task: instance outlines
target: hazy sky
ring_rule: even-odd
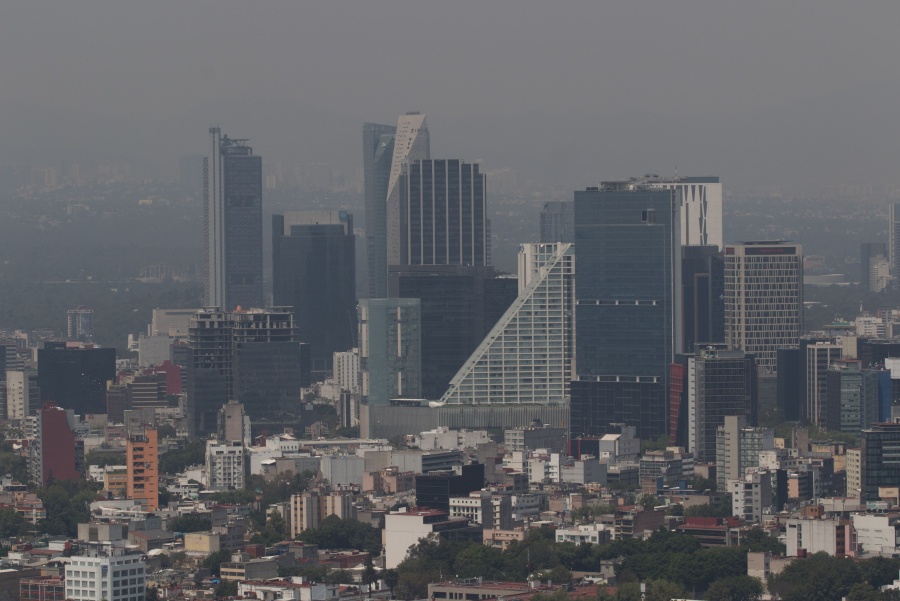
[[[736,186],[763,182],[900,183],[896,168],[900,147],[900,35],[900,3],[805,0],[793,2],[527,2],[519,0],[483,2],[300,2],[80,0],[73,2],[6,2],[0,20],[0,147],[6,159],[20,150],[71,150],[136,157],[173,170],[180,155],[204,151],[208,125],[217,124],[233,137],[249,137],[258,154],[290,163],[326,162],[351,173],[361,164],[360,126],[364,120],[392,122],[406,110],[420,110],[429,117],[433,155],[485,160],[487,168],[510,166],[539,181],[586,185],[599,179],[646,173],[718,174]]]

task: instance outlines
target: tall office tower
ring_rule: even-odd
[[[145,372],[135,374],[129,377],[126,384],[127,392],[127,408],[136,410],[164,408],[168,406],[167,389],[167,374],[163,371],[146,370]]]
[[[875,501],[880,499],[879,487],[896,487],[900,479],[900,462],[896,459],[900,454],[900,423],[874,423],[862,430],[860,440],[860,501]],[[853,492],[848,490],[848,496],[853,496]]]
[[[251,447],[251,424],[249,416],[245,414],[243,405],[234,401],[230,401],[221,407],[218,416],[218,439],[228,444],[237,442]]]
[[[446,391],[452,379],[517,295],[508,278],[495,278],[492,268],[448,265],[392,266],[389,276],[389,298],[414,298],[420,300],[421,360],[421,398],[438,401]]]
[[[392,399],[400,397],[421,398],[421,360],[420,303],[418,299],[399,298],[395,299],[360,299],[358,322],[359,326],[361,391],[363,400],[371,405],[387,405]]]
[[[114,348],[97,348],[90,345],[75,346],[62,342],[47,342],[43,349],[38,349],[38,384],[42,401],[50,401],[65,409],[71,409],[78,414],[106,414],[106,387],[108,381],[115,380],[116,374],[116,352]]]
[[[757,424],[756,369],[754,356],[738,350],[727,350],[723,343],[700,349],[687,360],[687,428],[688,448],[699,462],[712,462],[716,461],[716,432],[718,427],[724,426],[726,416],[743,416],[750,425]]]
[[[52,403],[45,403],[31,419],[31,435],[32,441],[29,447],[29,467],[32,484],[39,486],[47,486],[51,481],[78,480],[82,478],[79,470],[83,463],[83,441],[77,438],[74,429],[74,416],[72,412],[56,406]]]
[[[804,380],[805,368],[805,357],[800,347],[792,347],[778,348],[776,352],[777,378],[776,382],[777,388],[777,406],[784,421],[800,421],[806,413]]]
[[[551,201],[545,203],[540,214],[540,242],[545,243],[561,242],[568,243],[574,242],[575,235],[574,230],[574,203],[570,201]]]
[[[449,387],[440,400],[440,404],[459,405],[569,405],[569,384],[575,375],[575,343],[574,326],[575,304],[575,252],[572,244],[561,243],[533,244],[519,246],[519,295],[452,379]]]
[[[802,273],[803,269],[802,246],[779,241],[759,241],[726,246],[725,254],[725,327],[726,341],[730,348],[740,349],[755,355],[761,373],[774,373],[776,368],[776,348],[797,346],[802,327],[803,307]]]
[[[892,203],[889,208],[889,221],[888,228],[889,238],[888,249],[891,275],[895,277],[900,276],[900,203]]]
[[[272,244],[273,254],[273,305],[284,307],[292,307],[301,340],[310,346],[312,372],[322,375],[332,369],[333,354],[355,347],[356,329],[356,290],[355,245],[352,213],[343,211],[297,211],[273,216]]]
[[[222,134],[219,127],[209,128],[210,140],[209,156],[204,159],[204,213],[206,256],[205,268],[207,305],[231,310],[239,306],[246,308],[264,306],[263,289],[262,161],[261,157],[254,154],[246,139],[232,139]]]
[[[711,245],[706,246],[682,246],[682,252],[683,336],[681,347],[685,353],[694,353],[694,344],[724,342],[724,260],[718,247]]]
[[[6,371],[6,398],[5,419],[12,420],[22,420],[36,412],[40,406],[40,391],[38,387],[37,372],[32,369]]]
[[[159,492],[158,488],[159,470],[158,433],[156,429],[147,427],[143,434],[130,436],[126,444],[126,458],[127,480],[126,498],[140,501],[144,511],[152,512],[157,510],[159,505]]]
[[[652,188],[676,189],[682,192],[681,220],[681,244],[686,245],[713,245],[723,249],[723,223],[722,219],[723,203],[723,189],[719,177],[676,177],[671,179],[661,178],[657,176],[648,176],[639,181]]]
[[[225,312],[213,307],[198,312],[192,320],[189,330],[188,389],[188,408],[196,435],[216,432],[218,412],[222,405],[232,400],[243,404],[246,411],[253,421],[278,419],[285,414],[297,414],[300,389],[303,384],[303,351],[290,310],[280,308]]]
[[[490,249],[490,234],[487,227],[486,210],[485,177],[479,170],[479,165],[456,160],[429,159],[411,162],[404,166],[398,185],[400,193],[400,253],[398,257],[392,256],[390,265],[460,265],[483,266],[489,265]]]
[[[385,298],[387,294],[387,205],[386,201],[390,178],[396,130],[396,126],[371,123],[363,123],[364,177],[364,192],[365,202],[368,298]]]
[[[840,360],[833,363],[827,371],[827,398],[826,425],[829,431],[836,431],[857,434],[872,423],[879,421],[879,371],[862,368],[860,360]]]
[[[872,290],[871,270],[873,266],[873,259],[880,257],[887,259],[890,255],[888,253],[887,244],[880,242],[868,242],[860,244],[860,284],[863,289],[868,290]]]
[[[806,353],[805,367],[806,371],[805,381],[806,393],[806,411],[804,416],[810,423],[822,428],[827,428],[827,414],[826,410],[828,371],[832,364],[842,359],[842,345],[827,341],[818,341],[805,347]]]
[[[379,268],[384,270],[386,275],[389,265],[404,265],[402,259],[403,213],[401,205],[401,175],[406,164],[430,159],[430,139],[425,116],[418,113],[408,113],[398,119],[388,184],[386,203],[386,251],[387,263]]]
[[[668,419],[667,384],[669,369],[681,338],[681,285],[680,194],[679,190],[651,189],[633,182],[609,182],[600,187],[575,192],[576,300],[577,380],[571,384],[571,432],[573,436],[606,434],[613,422],[637,427],[640,439],[654,438],[667,433]]]
[[[82,306],[67,310],[67,339],[73,341],[89,342],[93,336],[92,322],[93,314],[93,310]]]
[[[19,370],[23,369],[22,361],[19,359],[17,351],[18,347],[15,341],[8,341],[6,342],[0,342],[0,380],[3,379],[5,372],[15,370]]]

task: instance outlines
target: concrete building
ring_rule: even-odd
[[[420,300],[412,298],[390,299],[361,299],[358,308],[361,390],[363,402],[373,405],[387,405],[391,400],[399,397],[418,398],[421,394],[421,359]]]
[[[861,487],[861,456],[859,448],[848,448],[846,451],[846,491],[845,496],[850,497],[859,498]]]
[[[724,490],[729,480],[741,479],[748,470],[759,466],[759,451],[774,449],[774,433],[771,429],[747,427],[746,417],[738,416],[726,416],[723,425],[717,428],[716,450],[717,478],[720,490]]]
[[[498,529],[509,530],[513,527],[511,497],[507,495],[498,495],[485,490],[471,492],[468,496],[450,497],[449,504],[449,517],[462,517],[481,526],[485,529]]]
[[[360,390],[359,383],[360,361],[360,353],[359,348],[354,348],[350,350],[342,352],[335,352],[333,356],[333,377],[337,385],[341,391],[346,391],[352,394],[358,394]]]
[[[242,490],[246,484],[248,464],[246,448],[240,443],[221,443],[210,439],[207,443],[206,455],[207,487],[212,490],[226,491],[231,490]]]
[[[764,514],[772,509],[774,499],[772,487],[772,475],[769,471],[756,469],[745,473],[743,478],[728,480],[727,484],[732,502],[732,515],[740,518],[749,523],[761,523]]]
[[[829,427],[827,420],[827,387],[828,371],[833,363],[841,360],[843,351],[842,345],[831,341],[817,341],[806,346],[806,411],[805,415],[811,424],[824,428]]]
[[[531,451],[539,449],[546,449],[550,451],[562,452],[566,450],[566,444],[568,437],[568,430],[564,428],[557,428],[544,425],[540,427],[536,426],[510,429],[504,431],[504,446],[507,451]]]
[[[595,524],[579,525],[569,528],[558,528],[555,532],[555,541],[558,543],[569,542],[578,545],[585,543],[590,544],[606,544],[610,542],[612,538],[612,532],[606,524]]]
[[[454,540],[475,540],[480,542],[483,536],[481,527],[475,529],[469,528],[469,521],[464,518],[450,518],[447,511],[423,508],[413,508],[406,511],[391,512],[385,515],[385,526],[383,532],[383,540],[386,569],[394,569],[406,556],[408,551],[423,539],[435,534]]]
[[[843,520],[831,518],[819,519],[807,519],[788,519],[786,523],[786,536],[785,540],[787,556],[798,556],[798,551],[802,550],[811,555],[820,551],[836,557],[845,557],[852,556],[855,552],[853,545],[854,536],[852,523],[848,520]]]
[[[76,437],[74,430],[74,417],[72,413],[50,403],[46,403],[29,421],[29,427],[32,440],[29,446],[29,469],[32,482],[35,486],[46,486],[51,480],[80,480],[84,454],[83,441]]]
[[[30,369],[23,370],[9,370],[5,372],[6,392],[6,419],[13,420],[23,420],[37,411],[40,406],[40,392],[38,386],[37,372]]]
[[[142,436],[132,436],[127,440],[126,449],[127,483],[126,498],[140,502],[143,509],[150,512],[156,511],[158,507],[159,493],[158,487],[159,479],[159,462],[158,433],[155,428],[147,428]]]
[[[146,581],[145,565],[141,554],[131,554],[123,550],[109,550],[108,555],[98,554],[72,556],[65,568],[66,599],[77,601],[144,601],[146,592]]]
[[[896,486],[900,480],[900,463],[893,458],[900,455],[900,423],[875,423],[862,430],[860,448],[860,501],[873,501],[879,499],[879,487],[890,486]]]

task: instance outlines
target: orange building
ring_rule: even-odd
[[[127,499],[141,500],[144,510],[149,511],[155,511],[158,507],[158,435],[156,429],[147,428],[143,435],[132,436],[127,443],[126,455],[127,471]]]

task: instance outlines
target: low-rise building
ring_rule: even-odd
[[[220,567],[220,574],[222,579],[239,582],[249,580],[264,580],[276,578],[278,574],[278,563],[276,557],[251,558],[249,554],[238,552],[233,554],[230,562],[223,562]]]
[[[107,552],[71,557],[65,569],[66,598],[75,601],[144,601],[146,592],[145,583],[145,565],[141,554],[130,553],[122,549],[111,549]]]
[[[385,526],[383,532],[383,543],[385,551],[385,568],[394,569],[405,558],[409,549],[417,544],[423,539],[435,534],[451,540],[464,540],[481,541],[483,537],[482,529],[478,527],[471,527],[468,520],[464,518],[450,518],[447,511],[425,508],[412,508],[405,511],[392,512],[385,515]]]
[[[605,524],[595,524],[579,525],[572,528],[564,528],[557,529],[555,534],[557,543],[565,542],[569,542],[577,544],[587,543],[594,544],[605,544],[611,541],[612,537],[612,533]]]

